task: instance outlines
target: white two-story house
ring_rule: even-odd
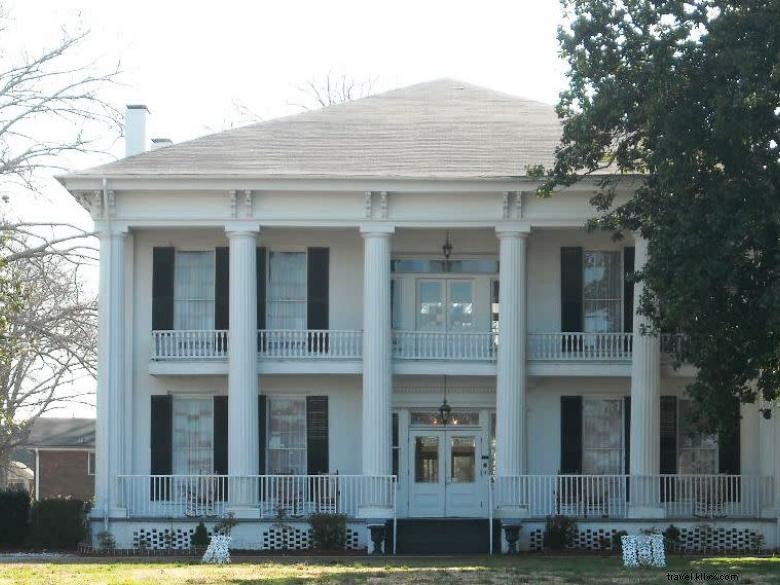
[[[764,419],[758,405],[736,408],[729,436],[704,436],[691,425],[685,387],[693,372],[687,367],[674,368],[666,350],[680,339],[639,335],[643,318],[634,312],[638,290],[627,277],[647,259],[647,243],[627,233],[622,242],[584,229],[595,184],[586,180],[547,199],[537,198],[529,167],[551,164],[561,128],[552,106],[450,80],[440,80],[146,151],[146,107],[129,105],[126,159],[59,178],[64,186],[92,213],[101,240],[95,532],[109,529],[122,546],[186,546],[195,523],[203,517],[209,527],[226,512],[235,514],[234,543],[239,548],[303,548],[311,544],[307,518],[313,512],[346,514],[350,548],[372,547],[369,526],[390,552],[483,551],[506,544],[504,527],[521,524],[520,548],[540,548],[545,517],[558,514],[578,520],[578,547],[601,548],[616,531],[679,526],[686,547],[736,548],[777,545],[780,430],[776,417]]]

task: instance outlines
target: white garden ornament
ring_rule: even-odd
[[[215,564],[228,564],[231,562],[229,549],[232,537],[224,535],[218,534],[213,536],[212,536],[209,544],[202,558],[202,563]]]
[[[663,536],[660,534],[622,536],[623,561],[625,567],[637,567],[641,566],[650,567],[665,567],[666,563]]]

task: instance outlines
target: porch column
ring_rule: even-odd
[[[361,227],[361,234],[364,239],[363,336],[362,442],[362,474],[367,475],[388,475],[392,473],[391,452],[391,406],[392,384],[391,343],[390,266],[391,260],[391,239],[395,227],[386,225]]]
[[[659,493],[660,485],[659,480],[646,477],[660,474],[660,340],[658,336],[642,334],[643,327],[650,327],[650,321],[638,312],[644,286],[642,282],[637,282],[634,287],[633,337],[631,374],[630,473],[632,477],[631,490],[632,516],[656,517],[661,513]],[[635,270],[642,270],[648,258],[648,241],[636,234],[635,239]]]
[[[527,383],[527,374],[525,348],[526,342],[526,260],[527,228],[508,228],[500,227],[496,229],[500,244],[499,327],[496,391],[496,473],[500,476],[511,476],[524,474],[525,468],[525,399]]]
[[[114,230],[109,223],[99,234],[100,249],[98,327],[98,355],[96,409],[96,466],[95,483],[96,503],[93,515],[103,517],[125,515],[120,506],[118,475],[125,471],[125,438],[124,434],[125,404],[124,382],[126,373],[125,366],[125,250],[126,232]]]
[[[259,230],[243,226],[235,229],[226,228],[229,245],[229,326],[228,359],[228,470],[231,480],[229,495],[231,506],[238,507],[246,506],[253,502],[250,482],[232,477],[257,475],[259,471],[258,408],[259,378],[257,368],[256,250]]]

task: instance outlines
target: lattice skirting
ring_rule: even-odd
[[[766,547],[766,542],[762,530],[752,528],[704,525],[678,526],[680,530],[680,550],[687,552],[701,552],[756,551]],[[641,529],[635,526],[589,527],[580,525],[572,549],[587,550],[612,550],[612,537],[622,529],[631,534],[638,533]],[[526,550],[539,551],[543,549],[544,528],[528,526],[523,528],[522,541]],[[648,526],[643,529],[665,530],[668,525]]]
[[[133,548],[142,549],[188,549],[191,545],[191,538],[195,528],[179,527],[177,528],[142,528],[133,531],[132,544]],[[212,532],[210,529],[207,534],[212,537]]]
[[[284,527],[272,526],[261,531],[261,550],[304,550],[312,547],[313,543],[311,529],[304,526],[288,526]],[[360,544],[360,540],[358,531],[348,527],[346,531],[346,548],[352,550],[357,550],[363,548]]]

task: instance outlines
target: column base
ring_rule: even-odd
[[[494,517],[504,520],[521,520],[528,517],[529,513],[527,505],[509,505],[503,506],[494,514]]]

